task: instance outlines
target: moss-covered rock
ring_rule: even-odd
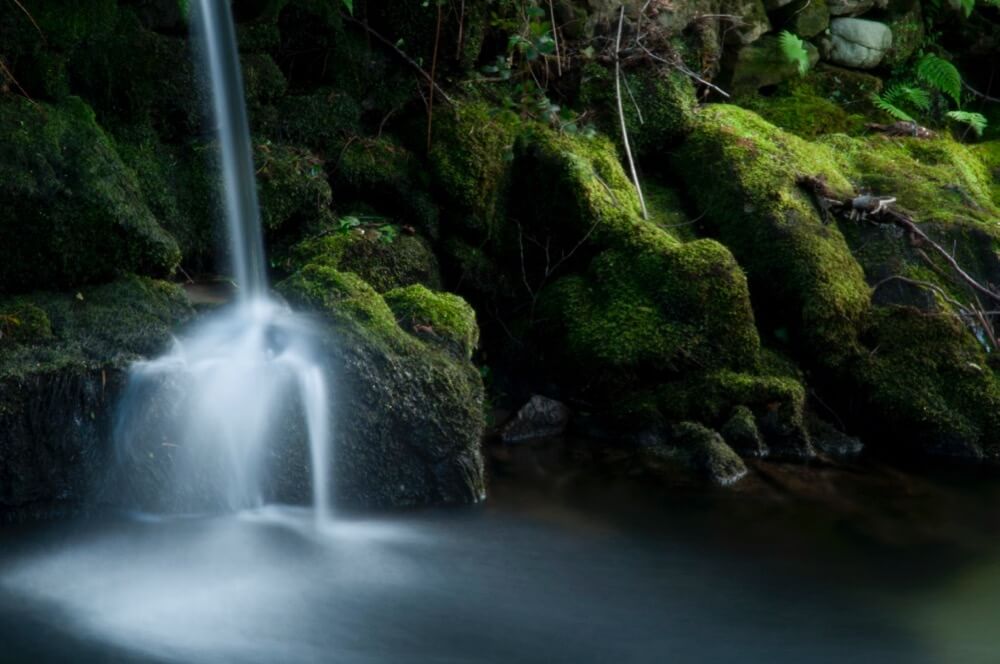
[[[332,201],[331,189],[327,181],[322,160],[307,150],[264,140],[257,142],[254,147],[262,221],[265,231],[274,235],[318,227]]]
[[[433,289],[441,289],[441,281],[437,261],[426,240],[417,235],[397,234],[393,226],[393,236],[388,235],[378,229],[338,231],[305,239],[295,246],[281,263],[285,270],[294,271],[299,266],[315,264],[357,274],[377,291],[382,293],[397,288],[420,284]]]
[[[155,276],[171,274],[181,256],[176,242],[159,225],[145,203],[134,173],[123,164],[110,140],[97,125],[92,110],[80,100],[71,97],[58,106],[37,106],[20,97],[0,101],[0,126],[5,135],[0,143],[0,207],[6,212],[0,219],[0,243],[4,248],[4,259],[0,264],[0,290],[14,291],[67,286],[107,279],[121,272],[136,272]]]
[[[450,114],[439,113],[435,125],[436,131],[429,157],[436,186],[441,190],[452,209],[449,216],[459,232],[477,243],[496,235],[498,226],[504,218],[504,203],[510,180],[510,168],[520,124],[515,114],[492,109],[483,103],[469,103],[461,105]]]
[[[438,232],[438,208],[428,191],[429,182],[424,168],[411,152],[394,140],[387,138],[358,138],[345,144],[336,162],[331,164],[331,179],[335,199],[343,210],[351,202],[362,202],[372,206],[378,213],[391,217],[403,224],[413,226],[434,239]]]
[[[753,411],[744,405],[740,405],[735,408],[729,419],[725,422],[719,431],[729,446],[743,456],[760,457],[768,456],[768,450],[756,423]]]
[[[476,502],[484,497],[484,473],[480,442],[484,427],[482,382],[479,373],[465,357],[456,356],[401,329],[385,300],[356,275],[310,264],[278,285],[278,289],[297,309],[316,312],[324,329],[320,340],[338,387],[337,470],[334,486],[344,502],[377,506]],[[413,302],[412,298],[397,295],[400,301]]]
[[[623,109],[629,133],[630,146],[636,155],[652,154],[678,140],[691,128],[697,103],[692,80],[675,69],[665,66],[646,66],[623,74],[626,98],[623,102]],[[580,90],[580,104],[589,111],[598,113],[601,130],[617,139],[621,136],[613,70],[592,62],[582,68]]]
[[[478,346],[479,332],[474,310],[459,296],[448,293],[434,292],[419,284],[392,290],[383,295],[401,328],[428,342],[437,344],[465,359],[470,359]]]
[[[751,112],[731,106],[707,107],[700,116],[700,125],[677,155],[677,168],[720,239],[732,250],[747,273],[758,314],[771,329],[789,327],[792,338],[800,336],[801,347],[821,349],[824,361],[833,364],[856,348],[856,338],[869,307],[870,292],[862,271],[838,229],[822,221],[810,196],[796,184],[801,176],[823,177],[833,190],[850,199],[855,189],[839,170],[835,152],[783,132]]]
[[[796,184],[802,175],[822,177],[837,197],[847,199],[863,187],[875,194],[896,196],[898,209],[923,224],[928,234],[949,240],[957,259],[979,278],[991,282],[998,273],[994,224],[998,216],[991,198],[988,170],[972,151],[949,140],[854,139],[835,135],[813,145],[786,134],[746,111],[717,106],[701,115],[706,125],[695,131],[676,162],[718,233],[747,269],[758,314],[777,339],[790,339],[800,358],[816,372],[812,376],[860,427],[884,446],[974,458],[993,454],[997,441],[992,420],[997,395],[996,380],[981,343],[939,292],[950,293],[960,301],[969,298],[960,283],[950,277],[948,263],[912,246],[893,225],[871,227],[844,220],[823,222],[814,204]],[[916,286],[895,294],[885,294],[887,280],[897,275],[933,284],[929,290]],[[700,164],[727,164],[723,174],[698,168]],[[713,185],[699,193],[699,184],[714,176]],[[878,285],[873,306],[870,284]]]
[[[63,513],[80,509],[94,500],[93,490],[112,459],[111,434],[115,404],[123,386],[127,365],[138,357],[159,352],[169,344],[171,331],[192,315],[185,294],[175,285],[138,277],[129,277],[103,286],[82,289],[77,293],[44,293],[0,298],[0,322],[11,315],[19,320],[15,333],[0,340],[0,513],[12,509],[19,513]]]
[[[723,486],[733,484],[746,475],[747,469],[740,457],[730,448],[718,433],[695,422],[681,422],[673,428],[671,434],[664,442],[642,447],[639,456],[646,470],[669,479],[679,471],[694,471],[710,481]]]

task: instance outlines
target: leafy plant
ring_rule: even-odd
[[[904,110],[903,106],[908,106],[919,111],[925,112],[929,110],[931,105],[930,95],[926,90],[909,85],[897,84],[890,87],[880,95],[872,94],[872,102],[876,107],[898,120],[911,122],[915,121],[910,113]]]
[[[809,55],[801,38],[789,31],[785,30],[780,33],[778,38],[781,51],[785,58],[792,63],[796,64],[799,75],[804,76],[808,71],[810,67]]]
[[[981,137],[988,124],[986,117],[979,113],[959,110],[953,110],[946,113],[947,117],[953,120],[967,125],[974,130],[977,136]]]
[[[927,54],[917,63],[916,70],[917,76],[931,87],[942,92],[951,98],[957,106],[961,106],[962,76],[956,67],[948,61],[934,54]]]

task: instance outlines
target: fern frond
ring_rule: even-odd
[[[913,118],[907,113],[896,105],[893,101],[883,96],[872,94],[871,99],[874,106],[896,119],[908,122],[915,122]]]
[[[778,38],[781,50],[786,59],[796,64],[799,75],[804,76],[808,71],[810,66],[809,55],[805,47],[803,40],[796,35],[786,30],[780,33]]]
[[[917,63],[917,75],[930,86],[944,93],[953,99],[956,105],[961,105],[962,78],[957,68],[951,63],[933,54],[927,54]]]
[[[931,103],[930,95],[926,90],[913,86],[901,84],[896,84],[891,86],[882,94],[882,98],[892,105],[907,104],[921,111],[926,111],[930,109]]]
[[[948,118],[967,125],[974,130],[977,136],[981,137],[988,124],[987,118],[980,113],[956,110],[950,111],[946,114]]]

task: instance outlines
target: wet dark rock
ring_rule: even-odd
[[[757,457],[767,457],[769,451],[758,428],[752,411],[744,405],[735,407],[732,415],[726,422],[721,429],[720,433],[728,444],[738,453],[742,456]]]
[[[851,457],[859,455],[864,449],[863,443],[857,438],[847,434],[823,420],[813,417],[808,424],[813,444],[820,453],[834,457]]]
[[[655,475],[670,479],[677,476],[679,471],[693,472],[703,478],[722,486],[734,484],[747,474],[747,469],[740,457],[728,446],[719,433],[697,423],[683,422],[673,428],[669,436],[665,438],[649,432],[640,437],[640,443],[646,443],[640,448],[639,458],[645,469]]]
[[[571,415],[570,409],[560,402],[540,395],[534,395],[518,412],[516,416],[501,429],[501,440],[506,443],[516,443],[536,439],[558,436],[564,433],[569,423]]]

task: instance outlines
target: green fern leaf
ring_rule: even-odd
[[[962,78],[957,68],[951,63],[933,54],[927,54],[917,63],[917,73],[919,77],[932,87],[939,90],[953,99],[956,105],[961,105]]]
[[[896,119],[908,122],[915,122],[913,118],[886,96],[881,96],[872,94],[871,99],[874,106]]]
[[[809,54],[805,47],[803,40],[796,35],[786,30],[781,32],[778,37],[781,50],[786,59],[795,64],[796,64],[799,75],[803,76],[808,72],[810,65]]]
[[[957,111],[950,111],[946,114],[948,118],[967,125],[974,130],[977,136],[981,137],[988,124],[987,118],[979,113],[955,110]]]
[[[908,85],[901,84],[897,84],[890,87],[883,93],[882,98],[890,104],[897,106],[901,104],[906,104],[915,108],[921,111],[926,111],[930,109],[931,101],[930,96],[926,90]]]

